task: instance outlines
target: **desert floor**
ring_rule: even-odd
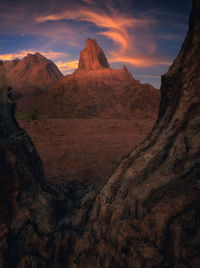
[[[20,126],[26,130],[32,139],[43,162],[45,172],[48,178],[52,181],[60,183],[64,183],[72,179],[76,179],[82,182],[91,183],[97,186],[101,185],[112,173],[118,164],[121,158],[127,154],[144,139],[151,130],[155,122],[155,117],[144,118],[140,117],[136,117],[131,120],[105,119],[94,118],[92,119],[56,119],[34,120],[19,120]]]

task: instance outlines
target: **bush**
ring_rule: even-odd
[[[36,111],[31,111],[33,112],[27,113],[18,112],[15,114],[15,118],[18,120],[37,120],[39,119],[38,115]]]

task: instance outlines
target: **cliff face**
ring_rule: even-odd
[[[109,64],[105,55],[103,51],[96,41],[89,38],[86,40],[85,47],[81,52],[80,55],[79,63],[77,72],[78,71],[85,71],[96,70],[105,68],[109,68]]]
[[[122,160],[112,176],[97,195],[81,186],[70,185],[66,188],[59,186],[48,185],[44,178],[40,161],[32,143],[25,133],[18,127],[12,116],[11,105],[4,102],[0,110],[0,145],[1,151],[0,164],[2,169],[0,180],[1,186],[0,249],[0,263],[2,267],[132,267],[185,267],[198,268],[200,261],[199,253],[200,237],[200,212],[199,199],[200,189],[199,185],[200,161],[200,110],[199,77],[200,71],[199,60],[200,38],[199,34],[200,26],[200,0],[194,0],[190,20],[189,30],[181,51],[166,75],[162,77],[162,84],[161,88],[162,96],[158,120],[151,134],[134,150]],[[6,79],[2,71],[0,79]],[[2,85],[1,92],[5,92],[6,88]]]

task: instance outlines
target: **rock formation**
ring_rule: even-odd
[[[51,117],[68,118],[88,118],[92,117],[107,118],[132,118],[135,114],[139,113],[144,116],[152,116],[157,115],[160,98],[160,92],[148,84],[141,84],[137,79],[136,81],[125,66],[120,70],[110,68],[104,53],[95,40],[87,39],[85,48],[81,51],[78,69],[71,75],[67,75],[58,81],[59,82],[46,91],[43,98],[45,101],[41,108],[36,103],[34,104],[42,113]]]
[[[79,68],[71,75],[66,75],[64,78],[55,64],[38,53],[26,56],[23,60],[16,60],[9,62],[5,62],[9,84],[13,89],[9,95],[13,100],[17,100],[17,111],[27,114],[34,112],[39,116],[55,118],[86,118],[90,117],[113,118],[132,118],[134,114],[139,112],[145,116],[151,116],[155,117],[157,113],[160,99],[160,92],[148,84],[142,84],[133,78],[130,72],[125,67],[120,70],[110,68],[108,62],[104,53],[95,40],[87,39],[85,47],[80,53]]]
[[[38,100],[43,92],[49,87],[56,83],[59,79],[63,77],[62,73],[61,73],[57,67],[53,62],[49,60],[39,53],[29,54],[21,60],[17,59],[10,61],[6,61],[5,65],[9,86],[13,89],[10,93],[10,97],[18,102],[17,109],[20,111],[30,109],[29,106],[34,99]]]
[[[45,181],[40,161],[32,143],[24,131],[20,130],[12,116],[11,104],[1,105],[0,114],[1,170],[0,185],[0,203],[1,207],[0,226],[0,267],[106,267],[169,267],[185,267],[198,268],[200,261],[199,251],[200,239],[200,207],[199,203],[200,189],[199,180],[200,164],[200,96],[199,92],[200,58],[199,50],[200,46],[200,0],[194,0],[190,20],[189,31],[179,54],[167,73],[163,76],[161,89],[162,95],[158,120],[151,134],[134,150],[122,160],[114,173],[95,198],[94,192],[72,185],[65,189],[50,185]],[[2,86],[1,91],[6,91]]]
[[[80,55],[79,63],[77,72],[78,71],[85,71],[96,70],[105,68],[109,68],[109,64],[105,55],[103,51],[98,44],[97,41],[89,38],[86,40],[85,47],[81,52]]]
[[[29,54],[21,60],[17,59],[10,61],[6,61],[5,64],[9,85],[15,89],[20,91],[20,92],[24,93],[24,90],[28,90],[28,88],[32,88],[45,89],[50,86],[54,84],[63,76],[57,67],[53,62],[49,60],[39,53]]]
[[[109,69],[96,70],[87,72],[75,72],[75,74],[69,75],[66,76],[62,79],[54,86],[45,92],[45,102],[41,109],[41,113],[42,113],[51,117],[66,118],[89,118],[93,117],[106,118],[132,118],[137,112],[144,116],[146,115],[151,116],[156,115],[158,110],[160,97],[160,92],[148,84],[142,85],[139,81],[135,80],[129,72],[124,68],[121,70],[117,70],[109,68]],[[37,108],[37,103],[35,105]]]

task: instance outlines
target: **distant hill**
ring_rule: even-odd
[[[61,73],[57,67],[53,62],[49,60],[39,53],[29,54],[21,60],[17,59],[10,61],[3,62],[6,68],[7,76],[9,84],[13,89],[15,93],[15,97],[21,97],[31,95],[35,96],[44,91],[47,87],[51,86],[56,83],[59,79],[63,77],[62,73]],[[17,96],[16,95],[17,92]]]

